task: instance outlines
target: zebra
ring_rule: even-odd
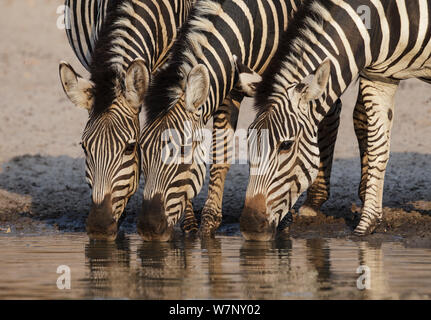
[[[60,79],[64,90],[69,99],[77,106],[88,110],[89,117],[82,136],[82,145],[86,158],[86,179],[92,190],[92,205],[87,220],[87,233],[91,239],[115,239],[117,235],[118,223],[130,197],[135,193],[139,183],[141,160],[141,153],[138,145],[140,133],[139,115],[144,96],[152,76],[165,61],[169,50],[177,33],[177,28],[183,24],[195,1],[191,0],[127,0],[103,2],[97,2],[81,2],[81,8],[91,8],[91,14],[84,10],[69,12],[75,21],[71,26],[80,26],[70,30],[70,36],[81,31],[81,37],[77,38],[81,44],[72,48],[87,48],[83,52],[91,55],[89,60],[85,59],[80,61],[89,64],[90,79],[82,78],[67,62],[61,62],[59,68]],[[82,34],[92,34],[92,38],[82,37]],[[104,21],[94,21],[95,16]],[[71,0],[68,4],[75,8]],[[100,31],[96,28],[101,24]],[[89,15],[93,20],[87,19]]]
[[[326,115],[331,112],[331,107],[349,85],[359,79],[358,100],[353,113],[355,131],[359,143],[362,171],[358,194],[363,203],[360,221],[353,233],[360,236],[372,233],[382,218],[382,201],[384,177],[390,153],[390,136],[394,112],[394,96],[401,79],[416,78],[429,82],[431,78],[431,22],[429,18],[431,0],[391,0],[307,0],[298,12],[284,36],[278,51],[256,88],[255,105],[258,115],[249,128],[248,143],[249,147],[250,175],[243,211],[240,220],[240,228],[245,238],[255,240],[268,240],[273,238],[275,227],[295,203],[300,194],[311,184],[320,178],[319,169],[318,127]],[[259,161],[258,138],[267,132],[265,157],[260,157],[265,161]],[[367,21],[363,20],[357,8],[369,8],[371,29],[367,29]]]
[[[232,133],[236,126],[240,103],[244,95],[253,92],[253,83],[249,87],[233,88],[240,78],[256,79],[266,68],[277,49],[280,36],[287,27],[289,19],[303,1],[295,0],[282,1],[266,0],[262,1],[240,0],[224,1],[202,0],[197,3],[175,42],[168,62],[153,80],[146,96],[144,105],[147,121],[142,131],[140,142],[142,153],[142,168],[145,179],[142,208],[138,216],[138,231],[144,240],[169,241],[173,227],[180,220],[186,233],[195,233],[198,228],[191,201],[201,189],[206,173],[203,127],[212,116],[214,120],[211,150],[212,158],[218,160],[211,163],[208,198],[202,211],[199,233],[202,237],[212,237],[222,219],[222,202],[224,182],[229,169],[233,153]],[[232,59],[234,55],[253,72],[249,73],[236,69]],[[166,161],[179,152],[183,153],[181,157],[191,161]],[[326,162],[322,168],[326,171],[329,166]],[[334,148],[329,147],[328,153],[332,154]]]
[[[107,14],[108,6],[112,6],[113,0],[65,0],[65,30],[70,45],[76,56],[86,70],[89,71],[89,67],[91,63],[91,57],[95,47],[98,37]]]

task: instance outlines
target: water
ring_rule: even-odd
[[[114,243],[90,242],[84,233],[68,233],[45,236],[0,236],[0,299],[93,299],[102,298],[165,299],[409,299],[429,299],[431,295],[431,249],[405,248],[401,243],[387,242],[376,244],[336,239],[294,239],[277,242],[260,243],[246,242],[239,236],[220,236],[208,242],[179,238],[170,243],[143,243],[137,235],[129,235]],[[57,267],[65,264],[71,269],[71,290],[61,290],[57,288]],[[356,282],[360,274],[356,272],[359,265],[369,266],[371,289],[359,290]]]

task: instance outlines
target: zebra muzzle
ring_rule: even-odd
[[[264,195],[258,195],[250,199],[247,199],[242,213],[240,219],[240,228],[241,232],[246,240],[259,241],[266,241],[273,240],[275,236],[276,227],[269,223],[269,218],[267,214],[266,201]]]
[[[112,212],[112,208],[111,195],[109,194],[104,197],[102,204],[97,204],[93,203],[88,217],[86,227],[88,235],[90,239],[105,240],[115,240],[117,233],[117,221],[113,217]]]
[[[141,236],[144,241],[170,241],[173,227],[168,225],[167,216],[166,218],[163,201],[160,195],[156,195],[156,196],[149,200],[143,200],[142,210],[138,217],[137,226],[138,232]]]

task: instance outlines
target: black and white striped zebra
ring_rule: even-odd
[[[331,106],[354,80],[360,77],[360,91],[354,114],[354,125],[360,148],[362,171],[359,193],[363,206],[360,223],[355,230],[355,234],[364,235],[373,231],[382,216],[382,201],[384,177],[390,151],[390,136],[394,111],[394,96],[400,80],[415,78],[431,81],[431,1],[427,0],[311,0],[307,0],[292,22],[292,27],[288,29],[276,57],[266,71],[257,89],[255,105],[260,114],[250,127],[249,144],[249,156],[251,171],[241,223],[241,231],[247,239],[263,240],[272,239],[277,225],[293,205],[301,193],[317,179],[319,168],[318,126],[330,110]],[[259,159],[257,138],[267,132],[266,157]],[[361,15],[363,6],[369,7],[371,30]],[[303,80],[314,72],[312,79],[307,85]]]
[[[70,44],[75,54],[83,66],[88,70],[91,63],[91,58],[99,34],[106,17],[108,8],[116,0],[66,0],[65,3],[65,30]]]
[[[206,170],[205,152],[202,140],[202,128],[210,118],[214,117],[212,156],[213,160],[210,170],[210,185],[208,197],[202,213],[200,232],[202,236],[211,236],[220,223],[222,213],[221,209],[224,181],[231,162],[233,151],[232,136],[228,131],[235,128],[242,94],[236,90],[231,91],[239,78],[232,60],[234,55],[251,70],[262,73],[266,68],[277,49],[280,36],[287,27],[288,20],[303,1],[245,0],[219,1],[201,0],[195,7],[189,19],[182,29],[174,45],[170,59],[165,68],[155,77],[144,104],[148,121],[142,132],[141,145],[143,153],[143,173],[146,180],[143,197],[143,207],[138,219],[138,230],[144,239],[169,240],[173,226],[184,214],[185,230],[196,230],[196,222],[193,212],[191,201],[201,188]],[[185,161],[169,161],[168,158],[181,151]]]
[[[108,2],[102,13],[95,14],[96,10],[90,14],[82,10],[80,19],[76,19],[80,24],[80,28],[88,28],[84,34],[93,34],[93,38],[79,37],[81,47],[87,46],[83,53],[91,52],[91,60],[83,59],[89,63],[90,80],[85,79],[78,75],[68,63],[60,63],[60,77],[65,93],[76,106],[88,109],[89,118],[82,136],[82,146],[86,155],[86,178],[92,189],[92,206],[87,221],[87,232],[91,238],[116,238],[119,220],[129,199],[135,192],[138,186],[140,173],[140,149],[138,145],[140,132],[139,113],[151,76],[165,60],[179,28],[185,20],[193,5],[195,0],[124,0]],[[81,3],[81,8],[95,8],[96,2]],[[99,32],[97,28],[101,21],[94,21],[95,15],[104,21]],[[78,16],[79,12],[68,11],[71,15]],[[76,8],[71,1],[69,3],[70,8]],[[87,15],[94,18],[88,20]]]

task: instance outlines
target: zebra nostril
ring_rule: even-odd
[[[247,199],[242,213],[240,219],[240,229],[246,240],[259,240],[265,241],[273,238],[273,229],[269,222],[269,217],[267,213],[266,197],[261,194],[256,195]]]
[[[112,215],[112,206],[111,195],[109,194],[104,197],[103,202],[99,203],[93,203],[89,214],[87,220],[87,226],[90,230],[95,229],[102,231],[110,229],[112,224],[115,222]]]
[[[245,210],[242,214],[240,218],[240,226],[243,231],[250,232],[257,232],[259,233],[264,231],[268,226],[268,222],[267,222],[265,214],[252,210],[254,209],[248,209],[250,210]]]
[[[138,216],[138,221],[137,225],[138,233],[140,234],[144,241],[167,241],[170,239],[172,231],[172,226],[169,226],[167,218],[165,214],[165,208],[160,194],[156,194],[153,198],[148,200],[144,199],[143,202],[142,209]]]
[[[262,232],[266,229],[268,224],[266,220],[265,221],[261,221],[258,227],[258,231],[261,232]]]

